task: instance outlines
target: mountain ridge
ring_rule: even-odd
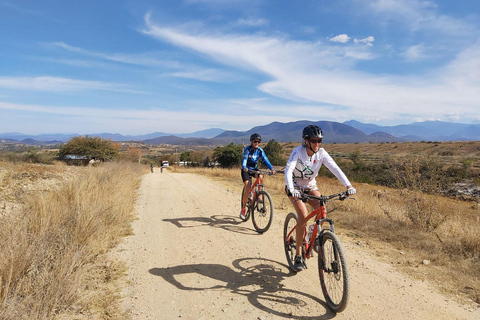
[[[325,136],[324,141],[328,143],[396,142],[409,141],[443,141],[480,140],[480,124],[467,124],[437,121],[418,122],[393,126],[383,126],[351,120],[342,123],[331,121],[313,121],[301,120],[287,123],[277,122],[254,127],[246,131],[227,130],[216,128],[181,134],[171,134],[163,132],[158,132],[142,135],[124,135],[117,133],[104,133],[88,134],[88,136],[96,136],[119,142],[124,141],[139,141],[150,144],[206,145],[218,145],[232,142],[237,143],[246,143],[252,133],[259,133],[265,142],[274,139],[279,142],[301,142],[301,133],[304,127],[309,124],[315,124],[322,128]],[[23,143],[29,145],[39,145],[58,144],[66,141],[79,134],[56,134],[26,135],[16,132],[0,133],[0,141],[4,143]]]

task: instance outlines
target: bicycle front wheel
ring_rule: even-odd
[[[262,190],[258,193],[256,198],[255,203],[252,209],[252,221],[255,228],[257,232],[262,233],[267,231],[271,225],[273,216],[273,203],[270,196],[267,192]]]
[[[284,223],[284,228],[283,239],[285,252],[288,264],[290,269],[295,272],[293,267],[296,253],[296,230],[298,218],[297,214],[291,211],[287,216]]]
[[[327,304],[333,312],[341,312],[346,308],[349,297],[349,277],[346,256],[342,245],[339,239],[333,232],[325,231],[322,238],[321,245],[321,252],[318,256],[318,263],[319,275],[323,293]]]

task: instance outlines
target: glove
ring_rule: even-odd
[[[347,194],[349,195],[353,195],[356,194],[356,189],[353,187],[349,187],[347,190]]]
[[[292,190],[289,190],[292,196],[293,197],[297,198],[301,197],[301,192],[299,190],[295,189],[290,189]]]

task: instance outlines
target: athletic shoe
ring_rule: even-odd
[[[241,220],[245,220],[246,218],[245,212],[245,208],[242,208],[240,213],[239,217]]]
[[[293,268],[296,272],[305,270],[305,268],[302,257],[300,255],[296,255],[295,258]]]

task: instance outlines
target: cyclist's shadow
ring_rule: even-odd
[[[211,227],[216,228],[221,228],[226,230],[244,234],[258,234],[252,227],[252,229],[242,226],[243,222],[239,219],[231,216],[218,215],[214,215],[210,217],[188,217],[168,219],[163,219],[162,221],[170,222],[179,228]]]
[[[171,284],[182,290],[202,291],[213,290],[223,290],[227,289],[236,294],[247,296],[250,303],[256,307],[271,314],[287,318],[292,318],[292,314],[280,311],[281,310],[295,309],[300,310],[306,305],[308,305],[308,301],[322,305],[326,311],[324,315],[308,316],[296,315],[294,319],[331,319],[335,317],[335,313],[329,310],[325,302],[314,296],[295,290],[284,288],[282,282],[284,278],[292,275],[281,271],[289,268],[284,265],[272,260],[256,258],[246,258],[233,261],[234,269],[218,264],[196,264],[184,265],[166,268],[153,268],[148,271],[152,274],[161,277]],[[220,283],[209,287],[201,287],[185,284],[180,281],[182,274],[195,274],[213,279]],[[252,289],[251,286],[255,287],[260,285],[262,289]],[[199,283],[196,279],[188,283]]]

